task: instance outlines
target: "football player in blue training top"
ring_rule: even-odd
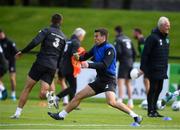
[[[71,101],[65,108],[65,109],[58,113],[54,113],[48,112],[49,116],[56,120],[63,120],[68,114],[69,113],[77,107],[84,98],[90,97],[96,95],[100,93],[105,92],[106,100],[107,100],[107,104],[128,114],[134,119],[135,123],[140,124],[142,120],[142,118],[126,106],[124,103],[116,101],[115,91],[116,83],[116,53],[115,49],[112,45],[107,42],[108,35],[108,31],[105,28],[95,29],[94,38],[95,44],[93,48],[88,52],[78,58],[78,56],[76,56],[76,58],[83,62],[82,63],[82,68],[88,68],[95,69],[97,73],[96,79],[94,82],[90,83],[83,89],[78,93],[75,96]],[[93,60],[93,63],[88,63],[86,60],[90,58]]]

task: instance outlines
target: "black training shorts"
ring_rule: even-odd
[[[88,84],[95,92],[97,94],[108,91],[112,91],[115,92],[116,88],[116,81],[114,80],[106,82],[103,81],[98,78],[93,82]]]
[[[59,68],[58,73],[58,77],[60,78],[64,78],[65,76],[63,73],[62,68]]]
[[[118,78],[127,79],[131,79],[130,76],[130,71],[131,71],[133,67],[122,64],[119,66],[118,74]]]
[[[49,84],[50,86],[52,82],[55,74],[56,70],[49,68],[45,66],[39,64],[35,62],[35,64],[34,62],[31,68],[31,70],[30,70],[28,75],[34,80],[37,81],[41,80]]]
[[[16,62],[15,58],[11,58],[13,59],[9,59],[8,62],[8,69],[10,73],[15,72],[16,72]]]

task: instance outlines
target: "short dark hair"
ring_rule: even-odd
[[[100,36],[105,36],[107,41],[108,36],[108,30],[104,28],[100,28],[98,29],[97,29],[93,32],[98,32],[102,35]]]
[[[122,26],[119,25],[115,27],[114,29],[118,34],[119,32],[119,34],[123,32]]]
[[[61,14],[54,14],[51,19],[52,24],[58,25],[59,24],[60,24],[63,18]]]
[[[139,32],[137,33],[142,34],[142,30],[139,28],[134,28],[134,31]]]

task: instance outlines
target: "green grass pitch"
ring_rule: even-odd
[[[22,49],[37,33],[42,28],[49,25],[49,20],[52,14],[56,12],[64,14],[64,23],[62,27],[65,34],[69,37],[74,29],[77,27],[83,27],[87,32],[86,38],[82,45],[88,50],[93,44],[93,32],[96,27],[107,27],[110,33],[109,41],[113,42],[114,36],[113,27],[118,24],[123,25],[125,34],[126,34],[132,38],[132,29],[135,27],[140,27],[144,29],[143,32],[147,36],[152,28],[155,26],[158,18],[163,15],[169,17],[172,25],[170,33],[171,41],[170,56],[180,56],[179,50],[180,46],[179,41],[180,43],[180,13],[174,12],[136,11],[108,10],[78,9],[56,8],[37,8],[31,7],[27,8],[19,7],[0,7],[0,28],[3,28],[7,33],[9,37],[16,41],[18,48]],[[130,117],[125,114],[106,105],[104,99],[88,99],[79,106],[83,109],[79,111],[74,111],[63,121],[56,121],[50,118],[47,114],[48,110],[47,107],[43,107],[39,106],[39,100],[37,100],[39,92],[39,83],[33,89],[29,97],[29,100],[23,111],[23,114],[19,120],[13,120],[9,118],[15,111],[17,103],[10,100],[0,101],[0,130],[8,129],[10,130],[17,129],[15,130],[26,129],[36,129],[38,130],[43,129],[78,130],[84,129],[89,130],[95,129],[96,130],[135,129],[156,130],[173,129],[180,130],[180,112],[173,112],[169,106],[161,112],[163,115],[167,115],[173,119],[172,121],[163,121],[161,118],[157,119],[155,118],[151,119],[146,116],[146,111],[139,108],[137,104],[135,107],[135,111],[144,117],[141,127],[135,128],[130,127],[130,125],[133,121]],[[27,74],[32,64],[35,59],[35,55],[25,55],[17,61],[17,96],[19,96],[24,86]],[[10,96],[10,84],[7,73],[3,79]],[[53,108],[51,111],[56,112]],[[39,48],[35,48],[36,52]],[[57,87],[57,91],[59,91],[59,87]],[[135,45],[136,42],[133,40]]]
[[[20,119],[16,119],[14,120],[9,118],[14,112],[18,103],[10,100],[2,101],[0,103],[0,129],[7,129],[11,130],[16,129],[16,130],[23,129],[50,129],[73,130],[82,130],[80,129],[88,130],[92,129],[97,130],[104,130],[102,129],[109,130],[128,129],[132,129],[153,130],[151,129],[160,130],[168,129],[171,130],[180,130],[180,124],[179,122],[180,118],[180,113],[171,110],[170,106],[168,106],[162,111],[159,112],[162,114],[170,117],[173,119],[170,121],[165,121],[160,118],[148,118],[146,114],[146,110],[143,110],[136,105],[134,110],[139,114],[143,116],[143,121],[140,127],[131,127],[130,124],[134,121],[131,117],[118,110],[116,110],[110,107],[105,103],[105,99],[97,99],[92,98],[84,100],[80,106],[81,110],[75,110],[67,116],[64,121],[58,121],[54,120],[47,115],[48,111],[54,112],[58,111],[54,109],[48,109],[47,107],[43,107],[39,105],[40,101],[38,100],[29,100],[24,109]],[[59,108],[62,109],[62,106]]]

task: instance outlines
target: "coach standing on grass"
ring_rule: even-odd
[[[150,87],[149,92],[147,97],[148,103],[148,116],[151,117],[164,117],[158,113],[156,107],[157,101],[163,86],[163,81],[168,78],[167,74],[168,64],[169,44],[169,40],[168,35],[170,27],[170,23],[168,18],[166,17],[160,17],[158,21],[157,28],[155,28],[145,42],[145,46],[142,54],[140,70],[141,69],[149,79],[150,83]]]
[[[33,64],[31,68],[27,77],[27,80],[24,89],[21,94],[19,101],[18,106],[15,113],[11,118],[15,119],[19,117],[24,106],[28,98],[28,96],[32,89],[40,79],[41,87],[45,88],[43,94],[46,95],[52,82],[55,73],[59,62],[62,56],[66,42],[65,41],[65,37],[63,33],[60,29],[60,26],[62,22],[62,16],[58,14],[54,14],[52,17],[51,21],[52,25],[51,26],[40,31],[36,37],[30,42],[30,44],[21,51],[16,54],[17,58],[18,57],[23,54],[21,53],[26,53],[28,52],[39,44],[41,43],[41,47],[36,60]]]

